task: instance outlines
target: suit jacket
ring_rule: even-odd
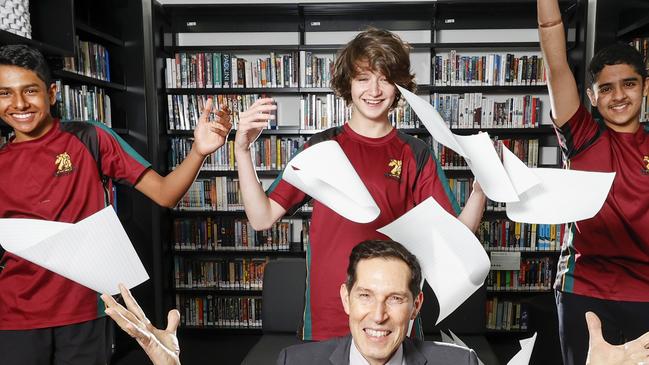
[[[319,342],[314,342],[287,347],[280,352],[277,362],[278,365],[349,365],[349,359],[352,336],[346,336]],[[478,365],[477,356],[473,350],[451,344],[428,341],[422,341],[405,338],[404,343],[404,355],[407,365],[464,365]]]

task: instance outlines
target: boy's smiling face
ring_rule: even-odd
[[[366,62],[358,64],[357,73],[351,81],[351,94],[354,114],[353,117],[366,122],[384,123],[388,123],[388,115],[396,96],[396,87],[381,72],[377,71],[371,70]]]
[[[34,72],[25,68],[9,65],[0,65],[0,117],[14,129],[16,136],[14,142],[21,142],[36,139],[48,132],[52,125],[53,120],[49,108],[56,103],[56,88],[55,84],[48,85]]]

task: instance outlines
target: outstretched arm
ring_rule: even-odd
[[[101,296],[107,307],[105,311],[122,329],[137,341],[151,360],[154,365],[180,365],[179,355],[180,351],[178,340],[176,336],[176,332],[180,319],[180,313],[176,310],[171,310],[168,314],[168,324],[165,330],[158,329],[153,326],[127,288],[120,284],[119,288],[122,296],[127,307],[125,308],[114,300],[112,296],[105,294]]]
[[[253,229],[258,230],[268,229],[275,222],[285,214],[286,210],[279,204],[267,197],[257,177],[250,152],[250,147],[267,125],[269,119],[275,118],[272,111],[277,110],[272,98],[263,98],[258,100],[248,109],[240,114],[235,141],[235,159],[236,157],[240,189],[246,215]]]
[[[477,181],[474,181],[472,193],[467,200],[463,210],[458,217],[459,220],[469,228],[472,232],[476,232],[478,228],[483,215],[486,201],[486,197],[481,187]]]
[[[585,316],[588,328],[589,336],[589,347],[586,365],[633,365],[649,363],[649,332],[634,340],[621,345],[615,346],[606,342],[602,335],[601,322],[595,313],[591,312],[587,312]]]
[[[539,31],[540,40],[548,82],[549,93],[554,123],[559,127],[565,124],[577,110],[580,104],[579,94],[574,76],[571,71],[567,59],[565,35],[558,0],[537,0]]]
[[[209,117],[212,112],[212,99],[208,98],[194,131],[194,142],[190,152],[180,165],[167,175],[163,177],[153,170],[148,170],[134,187],[159,205],[171,208],[175,206],[189,188],[196,177],[206,157],[224,144],[231,127],[230,111],[225,107],[216,112],[216,121],[210,121]]]

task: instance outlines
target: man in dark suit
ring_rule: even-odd
[[[321,342],[315,342],[292,346],[281,351],[277,364],[303,365],[376,365],[435,365],[478,364],[476,355],[472,350],[454,345],[413,340],[406,337],[410,320],[415,318],[424,299],[419,287],[422,278],[420,266],[415,257],[399,244],[392,241],[365,241],[354,248],[350,256],[346,282],[341,285],[340,293],[344,308],[349,317],[350,335]],[[169,312],[167,329],[155,329],[126,287],[119,286],[126,308],[117,303],[111,296],[104,294],[102,298],[108,306],[106,313],[115,320],[118,325],[138,342],[155,365],[180,365],[178,340],[175,334],[181,314],[175,309]],[[623,345],[615,346],[603,340],[599,318],[589,311],[586,316],[590,338],[587,365],[619,365],[645,363],[640,360],[649,358],[649,333]]]
[[[422,279],[421,269],[416,257],[400,244],[393,241],[370,240],[362,242],[352,250],[347,270],[347,278],[340,288],[340,295],[345,312],[349,315],[350,335],[325,341],[291,346],[281,351],[277,364],[346,365],[366,364],[374,365],[453,364],[477,364],[477,356],[472,350],[458,346],[441,343],[413,340],[406,337],[410,321],[415,319],[424,301],[420,286]]]

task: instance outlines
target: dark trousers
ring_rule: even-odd
[[[591,311],[598,315],[602,323],[602,330],[604,339],[611,344],[618,345],[637,338],[649,330],[649,302],[626,302],[606,300],[555,291],[555,296],[558,313],[560,340],[564,365],[583,365],[586,361],[588,349],[588,331],[585,319],[585,312]]]
[[[77,324],[48,328],[28,330],[0,330],[0,363],[4,365],[104,365],[109,364],[112,350],[112,325],[105,316],[98,319]]]

